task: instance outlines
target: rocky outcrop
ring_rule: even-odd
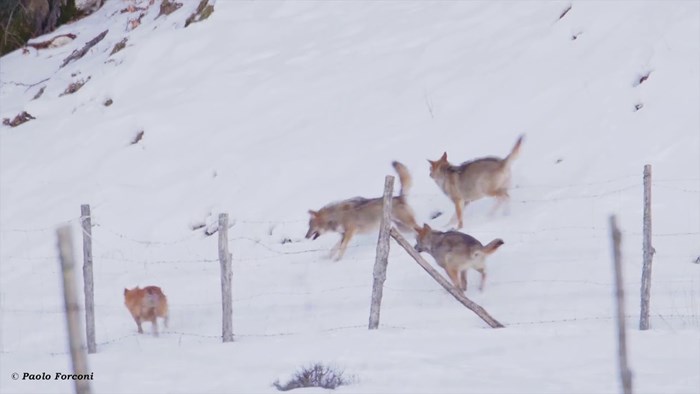
[[[12,51],[26,44],[29,39],[51,32],[61,25],[92,12],[101,6],[104,0],[78,0],[80,7],[76,6],[76,0],[1,0],[0,5],[0,56]]]

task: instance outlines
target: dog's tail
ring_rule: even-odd
[[[144,289],[146,294],[144,295],[142,307],[150,310],[157,308],[160,302],[160,296],[156,290],[152,287],[147,287]]]
[[[511,151],[508,155],[503,161],[504,164],[507,168],[511,163],[511,162],[519,156],[521,146],[524,138],[524,134],[520,135],[514,146]]]
[[[392,164],[398,175],[401,186],[399,197],[403,197],[407,196],[412,185],[412,178],[407,168],[401,163],[397,161],[393,161]]]
[[[486,254],[490,254],[497,250],[497,249],[505,243],[502,239],[495,239],[483,247],[482,251]]]

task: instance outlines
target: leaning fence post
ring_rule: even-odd
[[[232,291],[231,287],[232,277],[231,262],[232,258],[228,248],[228,214],[222,212],[219,216],[219,221],[218,234],[219,232],[218,245],[219,258],[221,269],[222,312],[222,336],[223,342],[233,342],[232,313]]]
[[[70,226],[63,226],[57,230],[59,254],[62,271],[62,278],[65,308],[68,333],[68,339],[73,369],[73,373],[77,375],[88,376],[87,358],[84,348],[82,331],[80,323],[80,306],[78,300],[76,285],[73,243],[71,235]],[[85,379],[75,379],[75,392],[78,394],[90,394],[90,387],[89,380]]]
[[[627,363],[627,354],[624,301],[623,279],[620,247],[621,239],[621,233],[617,226],[615,214],[610,217],[610,224],[612,240],[614,270],[615,278],[615,297],[617,313],[618,349],[618,353],[620,376],[624,394],[632,394],[632,374]]]
[[[640,330],[649,330],[650,300],[651,277],[652,271],[652,261],[654,250],[651,241],[652,228],[651,217],[651,165],[645,165],[644,170],[644,175],[643,179],[644,183],[643,240],[643,267],[641,283],[641,302],[640,321],[639,326]]]
[[[390,236],[393,186],[394,182],[394,177],[388,174],[385,179],[384,188],[381,222],[376,251],[376,255],[373,273],[373,285],[370,312],[368,329],[377,329],[379,322],[381,303],[383,292],[383,285],[385,281],[388,262],[388,256],[390,248]]]
[[[96,352],[95,326],[94,309],[94,292],[93,269],[92,237],[91,230],[91,213],[89,204],[83,204],[81,207],[81,221],[83,244],[83,276],[84,286],[86,326],[87,347],[89,355]]]

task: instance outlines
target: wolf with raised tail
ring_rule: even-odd
[[[415,248],[418,252],[427,252],[435,259],[438,265],[444,269],[455,287],[464,292],[467,288],[467,272],[470,267],[481,273],[480,291],[483,291],[486,277],[486,270],[485,259],[505,243],[502,239],[495,239],[486,245],[482,245],[478,240],[471,236],[457,231],[442,232],[433,230],[429,225],[425,224],[418,232]]]
[[[456,166],[448,162],[446,151],[437,161],[427,160],[430,164],[430,176],[447,196],[451,199],[455,206],[455,215],[451,222],[456,218],[458,222],[458,229],[463,228],[463,209],[471,202],[488,196],[497,198],[497,202],[491,213],[496,211],[502,203],[507,202],[509,198],[508,191],[510,184],[511,172],[510,168],[513,161],[519,154],[524,135],[520,135],[509,155],[502,159],[495,157],[486,157],[468,161]]]
[[[348,245],[353,236],[358,233],[366,233],[376,230],[379,226],[382,215],[383,197],[375,198],[354,197],[343,201],[331,203],[318,210],[309,210],[310,217],[308,230],[305,238],[314,240],[326,232],[337,232],[342,234],[341,240],[331,249],[330,258],[335,255],[335,261],[341,260]],[[397,225],[398,229],[405,232],[410,231],[417,232],[420,228],[415,220],[413,211],[406,201],[406,197],[413,181],[408,170],[402,163],[395,161],[392,164],[398,175],[401,187],[399,196],[392,197],[392,221]]]

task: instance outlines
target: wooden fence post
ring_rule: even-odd
[[[221,269],[222,312],[222,336],[223,342],[233,342],[232,313],[232,288],[231,290],[232,275],[231,262],[232,258],[228,248],[228,214],[222,212],[219,216],[219,221],[218,234],[219,232],[218,245],[219,258]]]
[[[496,320],[483,308],[466,297],[462,292],[457,289],[433,268],[406,240],[395,228],[391,228],[390,234],[414,259],[421,267],[462,304],[475,313],[492,328],[500,328],[504,326]]]
[[[615,280],[615,297],[617,313],[618,351],[619,367],[622,387],[625,394],[632,394],[632,374],[628,366],[627,361],[626,333],[625,322],[624,293],[622,268],[620,247],[621,239],[621,233],[617,226],[615,214],[610,217],[610,224],[612,240],[613,257]]]
[[[89,204],[83,204],[81,207],[81,220],[83,244],[83,276],[84,284],[86,331],[88,354],[96,353],[95,325],[94,310],[94,292],[93,269],[93,262],[91,224],[91,214]]]
[[[70,351],[73,369],[73,374],[88,375],[87,358],[84,348],[82,331],[80,323],[80,307],[77,294],[75,272],[74,252],[70,226],[63,226],[57,230],[59,254],[62,271],[62,280]],[[81,380],[75,379],[75,392],[78,394],[87,394],[91,393],[89,380]]]
[[[383,285],[385,281],[388,262],[388,256],[390,248],[390,235],[392,211],[392,200],[394,177],[388,174],[385,178],[382,211],[382,215],[376,251],[376,255],[373,273],[373,285],[370,312],[368,329],[377,329],[379,322],[381,303],[383,292]]]
[[[651,242],[652,227],[651,218],[651,165],[645,165],[643,179],[644,183],[643,238],[643,267],[641,283],[641,305],[639,330],[649,330],[650,301],[651,275],[652,273],[652,260],[654,252]]]

